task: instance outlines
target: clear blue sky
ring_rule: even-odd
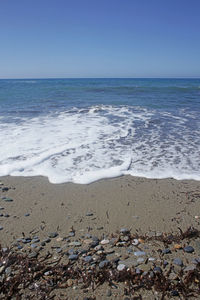
[[[1,0],[0,5],[0,78],[74,77],[200,77],[200,0]]]

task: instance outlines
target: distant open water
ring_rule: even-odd
[[[40,175],[47,176],[52,183],[72,182],[77,183],[89,183],[99,179],[118,176],[126,174],[151,178],[163,178],[172,177],[176,179],[193,179],[200,180],[200,79],[52,79],[32,80],[0,80],[0,176],[10,175],[15,176],[33,176]]]

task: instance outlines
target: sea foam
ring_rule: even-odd
[[[105,106],[101,105],[82,109],[75,108],[56,113],[43,115],[33,118],[24,118],[7,122],[0,118],[0,138],[1,142],[0,153],[0,176],[10,175],[15,176],[35,176],[40,175],[48,177],[51,183],[73,182],[83,184],[87,184],[100,179],[114,177],[129,174],[133,176],[139,176],[151,178],[163,178],[172,177],[178,179],[193,179],[200,180],[200,127],[195,116],[192,121],[192,114],[188,117],[185,111],[180,111],[175,115],[169,112],[151,110],[146,108],[123,106]]]

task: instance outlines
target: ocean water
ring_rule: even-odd
[[[34,176],[38,175],[47,176],[50,182],[55,183],[71,182],[85,184],[104,178],[114,177],[127,174],[149,178],[160,178],[191,179],[200,180],[200,79],[41,79],[32,79],[30,80],[0,80],[0,176]]]

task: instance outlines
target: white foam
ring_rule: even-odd
[[[133,108],[129,107],[96,106],[88,109],[76,109],[32,119],[22,119],[17,123],[5,123],[0,117],[0,138],[1,142],[0,153],[0,176],[10,175],[15,176],[35,176],[40,175],[48,177],[50,182],[55,183],[71,182],[85,184],[104,178],[116,177],[126,174],[151,178],[160,178],[173,177],[177,179],[193,179],[200,180],[200,165],[199,161],[200,147],[199,123],[195,130],[189,129],[187,116],[183,113],[175,116],[168,112],[157,115],[156,111],[151,111],[137,107]],[[169,126],[169,130],[165,130],[165,126]]]

